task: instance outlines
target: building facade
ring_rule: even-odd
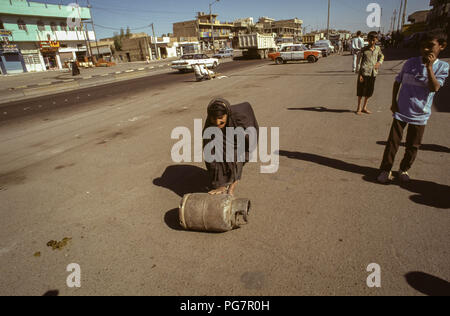
[[[90,8],[61,5],[54,5],[23,0],[1,0],[0,5],[0,31],[2,42],[0,67],[3,74],[26,72],[36,72],[62,68],[67,66],[69,61],[74,60],[85,61],[86,57],[91,55],[89,41],[95,41],[95,33],[86,29],[85,22],[91,19]]]
[[[302,42],[303,32],[302,24],[303,26],[303,21],[297,18],[290,19],[286,20],[275,20],[267,17],[263,17],[259,19],[258,24],[263,26],[264,33],[272,34],[276,34],[278,42]]]
[[[132,34],[128,37],[121,38],[121,49],[116,51],[114,57],[117,62],[129,62],[144,61],[152,58],[151,38],[145,33],[139,33],[135,34]]]
[[[173,23],[173,32],[175,37],[177,37],[178,41],[183,41],[184,38],[196,38],[200,43],[203,49],[210,49],[213,45],[216,47],[231,47],[233,36],[233,30],[234,24],[229,22],[221,22],[217,19],[218,15],[214,14],[209,15],[199,11],[195,20]]]

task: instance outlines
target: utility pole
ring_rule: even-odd
[[[154,24],[153,22],[152,25],[151,23],[152,29],[153,37],[155,41],[154,45],[155,47],[155,58],[158,59],[159,59],[159,53],[157,47],[157,38],[155,37]]]
[[[328,14],[327,29],[327,40],[329,40],[330,36],[329,38],[330,26],[330,12],[331,0],[328,0]]]
[[[87,2],[90,13],[91,19],[92,28],[94,33],[96,45],[97,50],[97,54],[98,58],[100,58],[100,54],[98,45],[98,41],[97,36],[95,30],[94,24],[94,20],[91,9],[93,7],[90,4],[89,0]]]
[[[92,50],[90,44],[89,46],[88,35],[88,31],[86,26],[86,30],[84,30],[84,25],[82,21],[80,6],[79,5],[78,0],[76,0],[76,3],[78,10],[80,20],[80,24],[81,32],[84,32],[85,36],[85,40],[87,52],[88,56],[92,58]]]
[[[407,8],[407,0],[404,0],[403,16],[402,17],[402,26],[406,24],[406,20]]]
[[[403,0],[401,0],[400,11],[399,10],[398,20],[397,31],[400,31],[401,15],[403,7]]]
[[[383,24],[381,21],[382,21],[383,13],[383,8],[381,8],[381,12],[380,21],[380,25],[379,32],[381,32],[381,24]]]
[[[393,18],[392,33],[394,33],[396,25],[397,19],[397,9],[395,9],[394,12]]]

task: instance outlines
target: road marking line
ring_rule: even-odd
[[[104,75],[100,75],[103,77],[109,76],[109,74],[102,74]]]
[[[18,86],[20,87],[16,87],[15,89],[25,89],[29,86]]]
[[[115,74],[121,74],[123,72],[117,71],[119,72],[115,72]]]
[[[83,79],[91,79],[93,77],[91,76],[86,76],[88,77],[83,77]]]
[[[150,69],[154,69],[156,67],[151,66],[153,67],[149,67]]]
[[[50,83],[42,83],[38,84],[38,86],[44,86],[52,84]]]
[[[127,73],[134,72],[136,70],[126,70],[128,71],[124,71]]]
[[[145,68],[139,68],[138,71],[146,70],[145,69]]]

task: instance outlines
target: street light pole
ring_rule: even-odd
[[[327,30],[327,40],[329,40],[330,36],[329,38],[330,26],[330,10],[331,0],[328,0],[328,15]]]
[[[214,34],[214,30],[212,16],[212,5],[221,0],[215,0],[215,1],[209,4],[210,17],[211,29],[212,43],[213,49],[213,53],[215,53],[215,49],[214,40],[215,42]]]

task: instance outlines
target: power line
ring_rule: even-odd
[[[115,30],[119,30],[119,31],[123,29],[124,28],[118,28],[106,26],[104,26],[97,24],[93,24],[97,27],[99,27],[104,29]],[[146,29],[151,27],[151,25],[147,25],[147,26],[132,28],[128,28],[133,31],[135,30],[139,30]]]

